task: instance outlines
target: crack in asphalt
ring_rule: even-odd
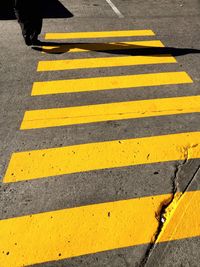
[[[27,122],[41,121],[48,120],[48,121],[55,120],[69,119],[86,118],[90,118],[104,116],[102,117],[109,116],[114,116],[112,115],[120,116],[120,115],[122,116],[130,114],[137,114],[142,115],[148,113],[149,113],[149,109],[144,111],[126,112],[121,112],[113,113],[115,112],[109,113],[104,113],[96,114],[90,115],[92,114],[86,115],[68,116],[50,117],[43,117],[45,118],[39,117],[41,118],[27,119],[25,117],[24,121]],[[184,110],[182,109],[164,109],[160,110],[150,110],[150,111],[151,112],[157,114],[157,113],[168,112],[180,112]],[[61,109],[65,110],[69,109],[73,109],[73,107],[69,107],[65,108],[66,107],[62,108],[48,109],[35,110],[45,112],[51,110],[49,111],[56,110],[61,110]],[[92,105],[92,109],[93,107],[94,106],[101,106],[105,105],[106,106],[108,104],[98,104],[96,105]],[[89,106],[81,106],[79,107],[75,107],[78,108],[84,108]],[[31,110],[26,113],[31,113],[36,111],[34,110]],[[191,109],[191,113],[195,111]],[[190,112],[188,109],[187,113]],[[114,103],[111,105],[115,104],[117,103]],[[153,116],[155,115],[151,115],[149,116]],[[121,102],[118,103],[121,104]],[[138,100],[137,102],[139,102]],[[186,114],[186,111],[185,112]]]
[[[139,263],[139,267],[143,267],[147,266],[148,262],[149,259],[153,252],[158,240],[164,226],[167,222],[167,218],[177,205],[181,198],[190,186],[195,178],[196,175],[200,169],[200,165],[198,166],[187,184],[184,188],[185,189],[181,191],[179,187],[179,183],[178,183],[181,176],[179,175],[182,169],[189,159],[189,150],[196,146],[197,145],[191,145],[193,146],[188,146],[183,148],[184,160],[182,163],[176,165],[176,167],[174,172],[174,176],[172,178],[172,196],[167,200],[163,203],[161,203],[161,207],[159,211],[156,216],[159,221],[159,224],[157,230],[152,239],[153,240],[149,245],[145,254],[140,264]]]
[[[181,196],[185,193],[192,183],[195,178],[196,175],[200,169],[200,164],[198,167],[189,181],[186,186],[184,190],[185,191],[183,191]]]

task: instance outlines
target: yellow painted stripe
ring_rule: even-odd
[[[21,130],[28,129],[41,128],[61,126],[67,125],[80,124],[105,121],[129,119],[146,117],[190,113],[196,112],[200,112],[200,96],[191,96],[187,97],[167,98],[162,99],[146,100],[105,104],[94,105],[75,107],[61,108],[49,109],[26,111],[21,126]]]
[[[166,72],[162,73],[141,74],[135,75],[116,76],[108,77],[86,78],[81,79],[61,80],[54,81],[36,82],[33,84],[32,95],[45,95],[49,94],[70,93],[91,91],[106,90],[117,89],[130,88],[150,86],[155,86],[171,84],[177,84],[192,83],[192,80],[186,72]]]
[[[103,142],[78,145],[40,150],[13,153],[6,173],[4,179],[4,183],[42,178],[59,175],[82,172],[101,169],[121,167],[142,164],[146,164],[176,160],[184,160],[186,156],[186,150],[189,150],[188,158],[200,158],[200,147],[199,143],[200,137],[200,132],[193,132],[189,133],[186,133],[149,137],[124,140],[120,140]]]
[[[161,204],[169,200],[170,195],[164,195],[106,203],[97,204],[93,205],[55,211],[9,219],[0,221],[0,267],[20,267],[50,261],[63,259],[93,253],[147,243],[151,242],[158,226],[158,221],[155,214],[159,212]]]
[[[163,43],[161,41],[157,40],[152,40],[148,41],[144,41],[124,42],[120,42],[100,43],[84,43],[64,44],[58,44],[54,46],[44,46],[42,47],[44,51],[55,52],[53,51],[62,52],[77,52],[96,51],[100,51],[123,50],[127,50],[142,49],[154,47],[164,47]]]
[[[94,58],[62,60],[40,61],[38,65],[37,71],[54,71],[67,70],[80,69],[93,68],[114,67],[118,67],[136,65],[157,64],[170,63],[175,63],[177,62],[175,58],[170,55],[148,55],[146,56],[128,56],[112,57]]]
[[[91,38],[99,38],[118,37],[124,37],[143,36],[153,36],[156,34],[151,30],[124,30],[122,31],[115,31],[89,32],[76,32],[70,33],[72,32],[58,33],[46,33],[45,38],[46,39],[77,39],[82,38],[80,39]]]
[[[120,248],[134,246],[152,242],[158,226],[158,221],[155,214],[158,214],[162,205],[169,202],[171,194],[161,195],[99,204],[55,211],[9,219],[0,221],[0,263],[1,267],[18,267],[58,260]],[[200,219],[200,191],[195,192],[186,192],[182,198],[173,215],[170,220],[165,223],[164,230],[159,237],[158,242],[177,240],[185,238],[200,237],[200,229],[199,225]]]
[[[200,191],[196,191],[194,192],[188,192],[184,193],[178,201],[174,201],[176,202],[171,211],[167,217],[166,216],[167,220],[161,232],[157,241],[158,242],[162,242],[182,239],[187,238],[189,238],[199,236],[200,238]]]

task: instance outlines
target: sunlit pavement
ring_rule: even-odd
[[[0,263],[0,267],[41,266],[81,266],[108,266],[112,267],[131,266],[199,266],[200,262],[199,250],[200,242],[200,187],[200,130],[199,51],[200,7],[198,1],[180,2],[168,1],[149,1],[139,4],[135,1],[106,0],[102,1],[62,1],[63,6],[56,1],[49,11],[47,6],[41,38],[43,46],[30,48],[24,45],[16,20],[1,20],[0,65],[1,74],[0,85],[1,98],[0,140],[1,144],[0,173],[2,179],[0,197]]]

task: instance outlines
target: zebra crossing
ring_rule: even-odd
[[[83,255],[148,243],[152,242],[152,237],[158,228],[159,222],[155,215],[161,204],[170,202],[172,195],[168,194],[159,195],[97,204],[46,212],[7,219],[0,221],[0,252],[0,263],[2,267],[24,266],[75,257]],[[147,137],[106,141],[101,140],[95,143],[87,143],[68,146],[48,148],[18,152],[13,151],[3,182],[11,183],[41,179],[56,176],[97,170],[181,160],[200,158],[200,132],[185,132]],[[70,107],[33,110],[26,111],[21,125],[20,130],[40,129],[64,126],[95,123],[109,121],[144,118],[171,115],[196,113],[200,111],[200,95],[134,101]],[[134,74],[128,75],[44,81],[37,81],[33,83],[31,97],[72,93],[91,92],[117,90],[130,90],[153,86],[158,87],[166,85],[182,84],[189,87],[193,82],[190,76],[184,71]],[[46,61],[39,61],[37,71],[44,72],[76,70],[95,68],[108,68],[152,64],[176,64],[176,59],[171,55],[157,54],[153,55],[120,56],[102,58],[96,57],[71,60],[67,59]],[[164,47],[163,43],[156,40],[150,41],[124,42],[116,42],[92,44],[65,45],[58,48],[54,46],[43,46],[44,51],[51,50],[75,52],[101,51],[127,49],[145,49],[151,47]],[[152,30],[134,30],[132,31],[86,32],[78,33],[46,33],[46,40],[99,38],[145,36],[155,36]],[[191,223],[194,205],[187,205],[188,212],[185,216],[185,226],[172,231],[172,227],[167,228],[159,242],[168,241],[200,235],[198,221],[191,231],[187,226]],[[200,199],[199,191],[187,192],[178,207],[179,214],[188,199],[193,199],[196,204]],[[169,221],[172,225],[177,223],[179,216],[175,216]],[[199,215],[199,206],[195,204],[195,212]]]

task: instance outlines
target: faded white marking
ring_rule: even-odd
[[[123,14],[121,13],[117,7],[113,4],[111,0],[106,0],[106,1],[117,15],[118,15],[119,18],[124,18]]]

